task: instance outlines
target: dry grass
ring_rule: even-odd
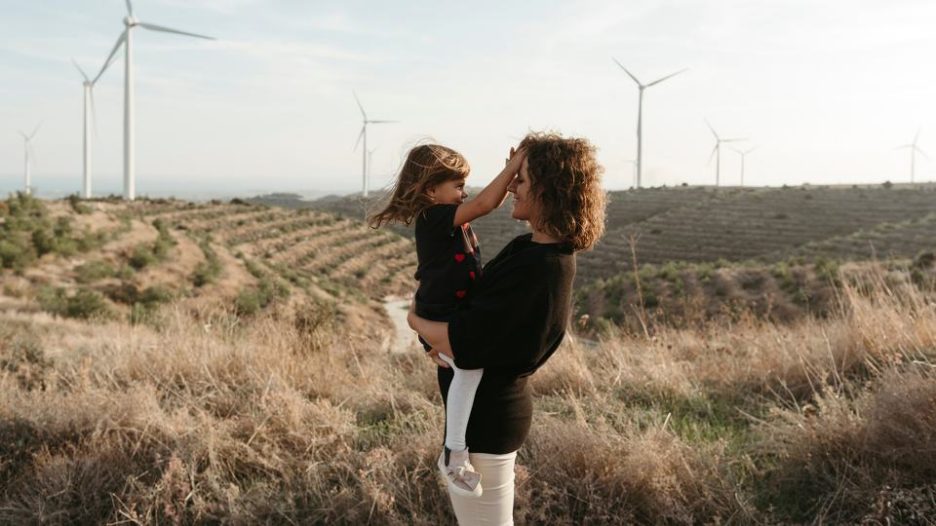
[[[442,412],[434,374],[421,352],[390,354],[379,351],[385,328],[331,325],[311,339],[297,320],[267,315],[244,321],[218,306],[193,314],[176,305],[162,308],[160,322],[149,326],[55,320],[42,313],[0,317],[0,523],[112,523],[163,524],[218,523],[436,524],[454,521],[432,466],[442,434]],[[533,379],[536,404],[533,432],[520,454],[516,516],[519,524],[620,523],[668,524],[829,523],[910,523],[933,509],[936,437],[936,310],[931,299],[912,287],[891,283],[880,269],[872,290],[841,289],[841,316],[783,327],[755,321],[697,331],[664,329],[650,339],[616,336],[594,344],[568,342]]]

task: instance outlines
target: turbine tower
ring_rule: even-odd
[[[93,81],[73,59],[72,62],[83,78],[83,174],[82,197],[86,199],[91,197],[91,167],[92,163],[91,144],[91,121],[94,120],[96,127],[96,116],[94,110],[94,100],[93,91],[94,87],[103,74],[113,61],[106,62]]]
[[[746,155],[752,152],[759,147],[753,147],[746,150],[742,150],[737,148],[731,148],[741,156],[740,184],[740,186],[744,186],[745,160]]]
[[[20,131],[21,136],[24,138],[24,167],[25,189],[26,195],[31,195],[31,165],[32,159],[35,155],[33,150],[32,141],[41,127],[41,122],[33,131],[33,132],[27,135],[24,131]]]
[[[375,148],[367,151],[367,159],[368,157],[367,166],[367,171],[368,179],[369,181],[372,175],[372,159],[373,155],[377,148]]]
[[[362,198],[368,198],[368,160],[367,137],[367,128],[368,124],[396,123],[400,121],[386,120],[372,120],[368,119],[367,115],[355,91],[352,91],[354,97],[361,112],[363,124],[354,148],[355,151],[363,138],[362,163]]]
[[[710,123],[706,120],[706,124],[716,139],[716,143],[710,155],[709,162],[710,164],[712,156],[716,156],[716,187],[720,186],[720,151],[722,143],[736,142],[746,140],[743,138],[736,138],[724,139],[719,137]]]
[[[633,188],[637,189],[637,160],[627,159],[623,162],[632,166],[632,184]]]
[[[637,180],[636,187],[640,188],[642,181],[642,107],[644,91],[647,88],[653,86],[662,82],[687,70],[687,68],[668,75],[646,84],[641,83],[631,72],[616,59],[612,58],[613,61],[630,76],[637,85],[639,90],[637,128],[637,153],[636,164]]]
[[[132,46],[133,38],[133,28],[140,27],[153,31],[170,33],[211,40],[215,38],[177,30],[143,22],[135,18],[130,0],[125,0],[128,15],[123,20],[125,28],[119,37],[111,53],[105,62],[105,68],[123,44],[125,53],[124,118],[124,198],[132,201],[135,197],[135,152],[134,129],[134,96]]]
[[[915,158],[917,153],[922,155],[928,159],[928,157],[917,145],[918,140],[920,133],[919,129],[916,134],[912,143],[906,144],[898,147],[897,149],[902,149],[906,148],[910,149],[911,157],[911,161],[910,166],[911,168],[910,183],[913,184],[915,179]]]

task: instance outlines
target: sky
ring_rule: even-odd
[[[214,36],[214,42],[134,28],[136,85],[137,194],[207,197],[293,191],[308,196],[361,191],[362,149],[354,150],[362,120],[352,93],[356,91],[370,118],[400,121],[368,127],[368,144],[372,152],[371,189],[389,186],[408,148],[431,139],[462,152],[473,167],[468,185],[481,186],[497,176],[507,150],[529,131],[549,130],[588,138],[597,148],[609,191],[633,185],[638,89],[612,57],[646,83],[684,68],[689,70],[644,91],[644,186],[714,184],[716,164],[710,157],[714,143],[706,118],[721,136],[747,138],[733,146],[756,149],[745,158],[745,185],[847,184],[910,181],[910,153],[896,147],[911,142],[919,129],[919,147],[933,158],[917,157],[916,181],[936,181],[936,66],[936,3],[928,0],[756,0],[452,2],[446,1],[134,0],[135,15],[144,22]],[[33,185],[40,195],[57,196],[80,190],[82,158],[82,85],[71,59],[94,76],[121,33],[126,9],[123,0],[0,0],[0,193],[23,188],[23,141],[19,134],[42,124],[34,142]],[[95,193],[120,193],[122,166],[123,59],[113,64],[95,88],[96,132],[92,136]],[[739,184],[740,156],[725,145],[721,153],[721,184]]]

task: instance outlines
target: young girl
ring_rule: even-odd
[[[466,202],[465,182],[471,168],[461,154],[444,146],[428,144],[415,147],[409,152],[385,207],[368,219],[373,228],[395,221],[408,225],[414,221],[418,266],[414,277],[420,282],[415,297],[415,309],[419,316],[436,321],[446,321],[470,295],[474,281],[480,277],[481,267],[480,246],[468,222],[490,213],[505,201],[508,187],[520,169],[524,153],[512,150],[505,169],[473,199]],[[438,467],[452,490],[467,497],[482,495],[481,476],[470,463],[465,438],[467,426],[475,395],[483,373],[482,369],[460,370],[448,356],[439,355],[452,368],[454,375],[447,398],[445,447],[438,461]],[[425,341],[419,338],[428,352],[431,348]]]

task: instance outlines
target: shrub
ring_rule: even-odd
[[[222,267],[216,253],[211,246],[209,240],[202,240],[199,245],[205,257],[205,261],[199,263],[193,273],[192,280],[195,287],[201,287],[215,281],[220,275],[222,271]]]
[[[105,319],[111,317],[111,311],[105,298],[98,292],[80,287],[73,295],[69,295],[64,288],[56,288],[46,287],[41,289],[38,298],[41,308],[54,315],[67,318],[90,319]]]
[[[6,239],[0,239],[0,266],[16,270],[22,270],[37,258],[34,248],[31,243],[27,245],[21,242],[17,242],[17,238],[8,238]]]
[[[288,297],[290,292],[288,286],[279,280],[272,278],[262,278],[258,287],[242,290],[238,295],[235,301],[235,311],[238,315],[245,316],[249,316],[255,314],[276,300]]]
[[[914,259],[913,263],[913,267],[919,269],[923,269],[923,270],[932,268],[936,262],[936,254],[931,251],[923,251],[918,254]]]
[[[86,205],[82,203],[80,197],[76,194],[71,194],[67,196],[67,200],[71,208],[75,213],[83,215],[91,213],[92,209]]]
[[[116,272],[114,268],[109,263],[97,260],[85,263],[75,268],[75,272],[76,282],[84,284],[115,276]]]
[[[149,244],[140,244],[135,246],[128,262],[130,266],[137,270],[140,270],[158,261],[158,259]]]
[[[129,317],[129,322],[134,325],[141,324],[154,324],[159,320],[155,317],[160,304],[170,302],[174,296],[173,292],[167,287],[156,285],[143,290],[138,296],[136,300],[132,305]]]

